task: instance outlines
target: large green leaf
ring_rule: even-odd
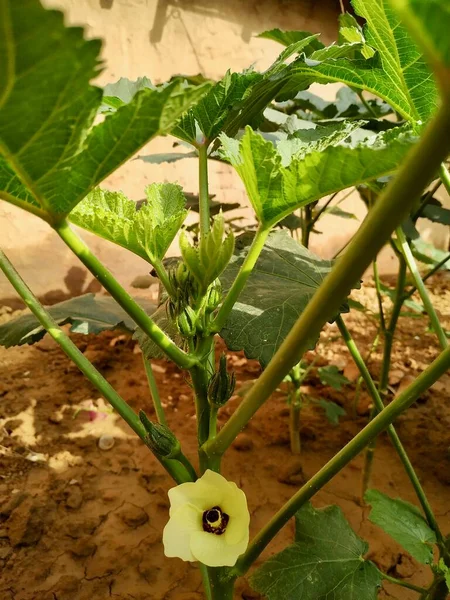
[[[314,151],[307,153],[303,144],[299,150],[300,158],[295,156],[288,167],[282,167],[282,156],[272,144],[247,126],[244,136],[239,141],[222,135],[223,155],[234,166],[244,183],[247,193],[257,217],[264,226],[270,227],[298,208],[320,199],[329,194],[385,175],[395,170],[414,142],[410,136],[399,131],[382,133],[371,140],[352,147],[341,145],[335,146],[335,132],[327,139],[321,137],[318,149],[313,145]]]
[[[333,53],[334,46],[329,47],[329,51],[319,50],[308,57],[299,57],[292,72],[292,77],[285,92],[292,96],[292,89],[299,90],[307,88],[312,82],[327,83],[339,81],[357,89],[366,90],[382,98],[398,111],[403,117],[413,122],[426,121],[435,110],[437,103],[437,92],[435,82],[422,54],[414,42],[392,6],[390,0],[353,0],[353,5],[357,14],[366,19],[366,24],[363,30],[364,39],[376,52],[373,58],[336,57]],[[414,4],[421,7],[421,13],[429,12],[425,5],[446,4],[424,0],[417,0]],[[444,24],[436,32],[443,40],[448,38]],[[413,0],[395,0],[400,3],[409,2]],[[445,9],[438,12],[444,17]]]
[[[436,537],[417,507],[400,499],[393,499],[377,490],[368,490],[365,495],[365,500],[372,508],[368,519],[380,527],[406,549],[415,559],[422,563],[428,564],[433,561],[433,547],[436,542]]]
[[[331,261],[321,259],[299,244],[285,231],[281,230],[271,233],[249,278],[220,334],[231,350],[244,350],[247,357],[256,359],[265,367],[285,338],[315,292],[331,269]],[[231,286],[249,248],[244,244],[233,257],[220,279],[225,290]],[[309,340],[309,348],[313,349],[318,339],[314,337]],[[243,240],[249,241],[244,233]],[[239,237],[237,242],[243,241]]]
[[[241,73],[232,73],[228,71],[224,78],[217,83],[183,117],[171,133],[175,136],[190,143],[195,144],[200,141],[199,133],[203,135],[209,143],[213,141],[220,132],[228,116],[236,109],[236,105],[242,101],[248,89],[261,79],[261,75],[252,71]]]
[[[307,56],[316,50],[324,48],[324,44],[315,37],[311,38],[311,33],[303,31],[284,31],[276,28],[274,29],[265,31],[258,35],[257,37],[275,41],[287,47],[302,40],[308,39],[308,44],[306,47],[302,47],[302,50]]]
[[[152,184],[146,188],[147,200],[138,209],[136,203],[120,193],[96,189],[91,192],[70,214],[70,219],[73,223],[106,239],[128,249],[152,264],[161,260],[178,232],[187,214],[185,207],[186,202],[181,187],[175,184]]]
[[[94,119],[102,99],[102,91],[88,82],[99,72],[99,40],[85,41],[81,28],[65,28],[61,12],[44,10],[38,0],[2,0],[0,7],[0,90],[0,197],[31,211],[51,222],[60,220],[94,187],[154,136],[168,131],[185,111],[207,91],[205,86],[191,87],[180,81],[155,89],[145,89],[136,94],[131,101],[93,127]]]
[[[296,536],[295,543],[265,562],[251,577],[250,581],[253,588],[270,600],[376,600],[378,590],[381,584],[381,574],[375,566],[363,558],[369,546],[353,532],[339,507],[333,506],[317,510],[307,503],[296,515]]]
[[[71,331],[75,333],[90,334],[96,334],[104,330],[115,329],[123,329],[131,332],[135,330],[136,326],[134,322],[128,315],[111,297],[91,294],[86,294],[48,307],[48,311],[58,325],[71,324]],[[25,314],[17,318],[8,321],[0,326],[0,345],[8,348],[12,346],[35,343],[43,337],[46,332],[33,314]],[[152,301],[139,298],[138,302],[148,314],[152,314],[156,307]]]

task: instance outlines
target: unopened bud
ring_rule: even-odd
[[[146,437],[145,442],[156,455],[166,458],[175,458],[179,455],[181,450],[180,443],[171,430],[166,426],[159,423],[155,423],[151,422],[143,411],[139,411],[139,417],[146,431]]]
[[[218,407],[225,405],[226,403],[233,394],[236,382],[234,373],[229,374],[227,370],[227,362],[226,355],[222,353],[219,363],[219,367],[210,380],[208,388],[208,399],[211,405]]]
[[[205,309],[207,313],[210,313],[216,309],[220,302],[222,298],[222,288],[219,280],[216,280],[209,288],[206,295],[206,305]]]
[[[193,309],[188,305],[178,316],[176,320],[178,328],[181,334],[182,335],[187,338],[191,338],[195,336],[197,327],[196,326],[197,317]]]

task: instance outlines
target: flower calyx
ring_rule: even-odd
[[[209,402],[212,406],[219,407],[224,406],[234,392],[236,381],[234,372],[229,373],[227,369],[227,359],[225,354],[223,353],[220,358],[218,368],[209,381],[208,390],[208,398]]]
[[[163,424],[151,422],[142,410],[139,413],[140,420],[146,431],[145,443],[156,455],[162,458],[173,459],[178,457],[181,453],[181,449],[180,442],[169,428]]]

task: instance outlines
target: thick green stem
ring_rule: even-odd
[[[200,229],[200,238],[204,237],[210,228],[210,215],[209,198],[208,175],[208,147],[206,142],[198,147],[199,157],[199,207]]]
[[[92,253],[86,245],[69,225],[66,220],[54,227],[57,233],[66,244],[118,303],[131,317],[150,339],[160,347],[175,364],[182,368],[188,369],[196,363],[196,359],[190,356],[178,347],[132,298],[98,259]]]
[[[431,507],[418,477],[403,445],[393,425],[389,425],[387,432],[396,451],[412,484],[424,512],[428,523],[436,534],[438,542],[442,542],[443,538]],[[349,351],[358,369],[371,396],[376,408],[380,412],[384,410],[384,404],[380,394],[371,376],[367,366],[356,345],[341,316],[339,316],[336,322]]]
[[[450,137],[448,133],[450,126],[450,103],[444,103],[425,131],[421,140],[411,151],[395,178],[381,195],[342,256],[337,261],[334,267],[317,291],[263,373],[248,393],[236,411],[216,437],[205,445],[204,451],[208,454],[222,454],[258,409],[271,395],[292,367],[296,364],[307,349],[310,340],[319,334],[324,323],[338,313],[341,303],[353,285],[358,281],[391,234],[395,227],[402,223],[439,166],[450,150]]]
[[[146,432],[138,416],[125,401],[111,386],[70,339],[55,322],[17,272],[4,253],[0,249],[0,267],[17,292],[42,326],[58,344],[69,358],[73,361],[90,382],[114,408],[140,438],[145,442]],[[156,457],[177,483],[192,481],[190,477],[183,466],[176,461],[163,459],[155,455]]]
[[[218,333],[222,329],[232,309],[247,281],[253,269],[264,246],[266,240],[270,231],[260,226],[257,231],[244,261],[238,273],[221,306],[216,317],[211,326],[211,331]]]
[[[435,310],[422,279],[410,247],[401,226],[396,231],[397,237],[404,257],[410,271],[413,276],[417,289],[430,320],[434,331],[438,338],[441,349],[445,349],[448,345],[447,337],[442,327],[438,316]]]
[[[162,262],[160,261],[156,261],[152,264],[160,281],[170,297],[173,298],[175,296],[173,288],[167,272]]]
[[[158,388],[156,382],[153,371],[151,363],[143,354],[143,360],[147,378],[152,399],[158,421],[160,423],[167,426],[167,422],[164,410],[162,406]]]
[[[404,300],[403,292],[404,292],[406,277],[406,264],[402,255],[399,255],[399,268],[393,306],[388,326],[385,330],[384,335],[384,347],[379,386],[381,394],[385,395],[387,392],[391,362],[392,350],[395,332],[403,304]]]
[[[213,568],[209,567],[208,569],[209,579],[211,587],[211,592],[212,600],[233,600],[233,594],[235,577],[228,577],[229,569],[220,567],[218,568]]]
[[[447,168],[444,163],[442,163],[439,168],[439,176],[448,194],[450,195],[450,174]]]
[[[415,585],[405,581],[391,576],[379,570],[380,575],[381,574],[382,578],[389,582],[415,591],[420,594],[426,593],[427,591],[426,589]]]
[[[311,205],[306,205],[303,210],[302,229],[302,243],[304,247],[309,248],[309,241],[312,228],[312,209]]]
[[[431,387],[437,379],[443,375],[450,366],[450,348],[447,348],[412,384],[400,394],[323,467],[282,507],[262,530],[258,533],[232,570],[232,574],[239,576],[246,572],[271,540],[296,512],[355,457],[370,441],[384,430],[401,414],[414,403],[421,394]]]

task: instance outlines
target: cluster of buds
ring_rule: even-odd
[[[219,407],[224,406],[234,392],[236,381],[234,372],[228,374],[227,365],[227,359],[225,354],[222,354],[219,361],[219,367],[210,379],[208,387],[208,398],[209,402],[212,406]]]

